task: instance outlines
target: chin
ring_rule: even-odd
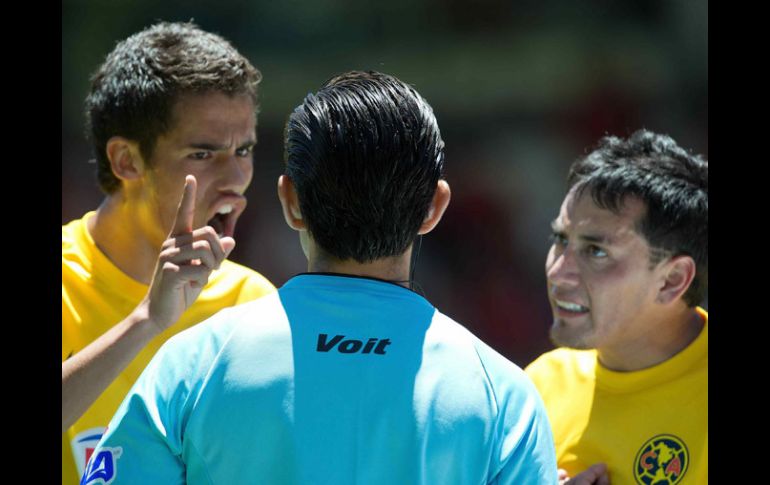
[[[558,347],[565,347],[580,350],[586,350],[594,348],[593,340],[589,331],[583,328],[571,328],[567,326],[559,319],[555,319],[553,324],[550,330],[549,335],[551,342]]]

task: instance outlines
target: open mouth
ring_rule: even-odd
[[[208,223],[216,232],[221,237],[226,236],[233,237],[235,226],[240,216],[245,209],[247,202],[245,197],[239,194],[233,193],[224,193],[215,201],[212,206],[213,213],[209,211],[209,218]]]
[[[232,227],[234,224],[233,216],[234,216],[232,204],[226,204],[219,208],[215,215],[208,221],[208,225],[212,227],[220,237],[226,236],[229,229],[232,233]]]

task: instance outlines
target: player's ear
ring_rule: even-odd
[[[682,255],[669,259],[661,268],[661,283],[656,300],[658,303],[667,304],[678,300],[687,290],[692,282],[696,272],[696,265],[692,257],[686,255]]]
[[[113,136],[107,141],[106,148],[106,154],[110,162],[112,171],[115,176],[122,180],[135,180],[142,177],[144,170],[144,161],[141,155],[138,142],[119,136]]]
[[[422,235],[427,233],[434,229],[442,217],[447,208],[451,198],[451,191],[448,183],[444,180],[439,180],[433,198],[429,207],[428,212],[421,226],[418,231],[418,235]]]
[[[305,230],[306,226],[301,213],[298,199],[294,185],[290,178],[286,175],[281,175],[278,180],[277,191],[287,225],[293,229],[298,230]]]

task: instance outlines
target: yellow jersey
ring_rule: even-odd
[[[708,483],[708,315],[704,309],[696,308],[705,325],[698,337],[686,348],[671,358],[653,367],[634,372],[615,372],[604,367],[598,362],[596,350],[581,351],[561,348],[542,355],[527,367],[526,371],[541,393],[553,431],[558,466],[573,476],[597,462],[606,462],[613,485],[702,485]]]
[[[141,302],[149,287],[132,279],[116,267],[97,247],[87,229],[87,221],[96,214],[90,211],[81,219],[73,221],[62,227],[62,361],[81,350],[124,318]],[[151,341],[134,359],[89,408],[62,436],[62,485],[77,485],[91,451],[129,390],[161,345],[173,335],[206,319],[221,309],[258,298],[276,290],[269,281],[253,270],[229,261],[224,261],[219,270],[213,271],[206,286],[191,307],[183,313],[178,322]]]

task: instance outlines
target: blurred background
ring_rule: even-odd
[[[552,346],[546,338],[551,319],[545,291],[544,261],[549,245],[550,221],[558,214],[569,164],[588,150],[605,134],[626,136],[641,127],[671,135],[680,145],[708,158],[708,0],[639,2],[602,0],[567,2],[524,0],[392,0],[371,5],[355,0],[218,1],[144,0],[64,0],[62,4],[62,224],[79,217],[101,203],[91,151],[84,135],[83,101],[89,88],[89,77],[119,41],[159,20],[194,22],[229,39],[263,74],[254,179],[247,193],[249,204],[236,229],[237,246],[231,259],[260,271],[277,286],[307,267],[296,234],[285,225],[275,191],[277,177],[282,173],[282,130],[289,112],[332,75],[352,69],[375,69],[394,75],[416,87],[434,108],[446,144],[447,178],[453,190],[451,205],[438,228],[423,239],[415,275],[424,295],[442,311],[460,322],[521,367]]]

